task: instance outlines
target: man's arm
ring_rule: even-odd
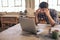
[[[47,16],[49,21],[51,25],[54,25],[55,24],[55,20],[54,22],[53,18],[49,15]]]
[[[55,10],[53,10],[52,13],[53,14],[52,17],[56,24],[59,24],[58,19],[58,12]]]
[[[37,11],[36,9],[35,16],[35,23],[37,24],[39,22],[38,19],[38,14],[40,11],[40,9],[38,9]]]
[[[37,15],[38,17],[38,12],[36,12],[35,15],[35,22],[37,26],[38,20]]]
[[[51,16],[50,14],[50,10],[46,9],[44,11],[46,15],[47,16],[49,21],[52,26],[53,24],[54,26],[55,22]]]

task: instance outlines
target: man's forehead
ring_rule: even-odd
[[[47,8],[41,8],[42,10]]]

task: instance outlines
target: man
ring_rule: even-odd
[[[39,5],[39,9],[37,9],[36,14],[36,23],[40,23],[38,22],[42,19],[44,20],[49,24],[50,23],[53,27],[57,22],[58,24],[57,20],[58,16],[57,15],[57,11],[53,9],[49,9],[48,7],[48,3],[46,2],[41,2]]]

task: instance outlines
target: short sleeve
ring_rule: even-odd
[[[58,12],[56,10],[52,10],[52,14],[51,14],[53,19],[57,25],[58,23],[59,25],[58,18]]]

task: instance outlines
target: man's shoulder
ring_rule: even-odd
[[[54,14],[58,12],[54,9],[49,9],[50,11],[50,13],[54,13]]]
[[[48,9],[52,12],[57,11],[54,9]]]

